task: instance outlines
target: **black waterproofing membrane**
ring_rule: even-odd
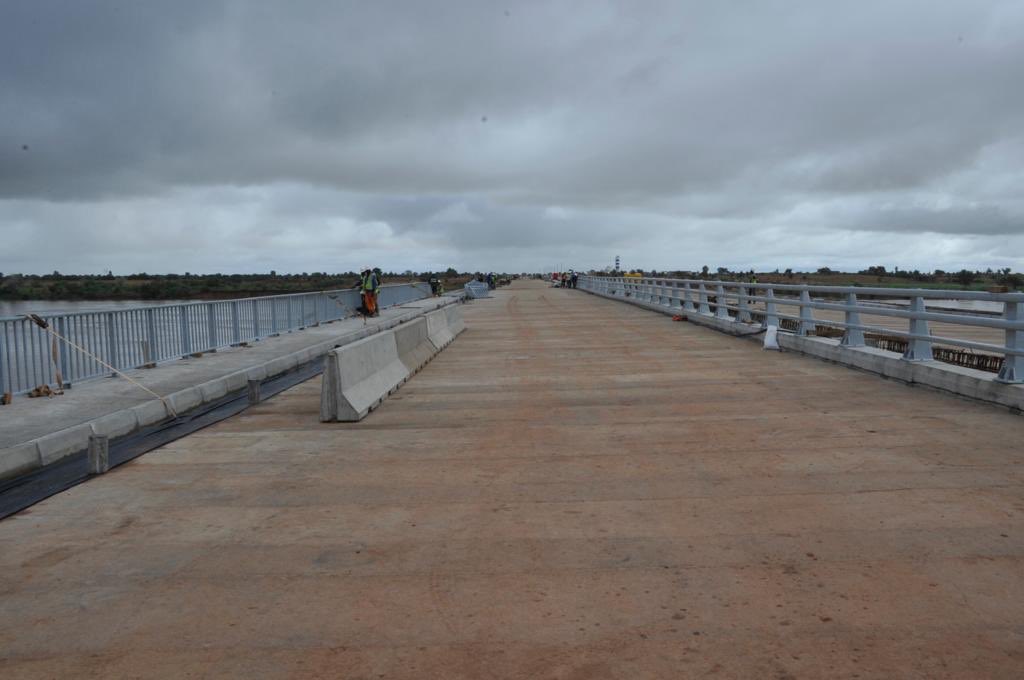
[[[243,388],[169,421],[144,428],[134,433],[109,441],[109,463],[111,469],[166,444],[239,413],[249,406],[247,388]],[[0,483],[0,519],[18,512],[38,502],[87,480],[90,476],[88,472],[87,450],[82,450],[53,464]],[[324,360],[320,357],[288,372],[261,382],[260,399],[264,400],[323,372]]]

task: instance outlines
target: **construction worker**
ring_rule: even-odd
[[[429,281],[431,289],[432,295],[436,297],[443,294],[443,285],[439,277],[435,274],[430,277]]]
[[[366,266],[361,269],[361,279],[359,285],[361,293],[363,313],[367,316],[379,316],[379,310],[377,302],[377,298],[380,286],[380,280],[377,275],[371,267]]]

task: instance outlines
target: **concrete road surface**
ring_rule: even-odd
[[[470,329],[361,424],[319,424],[319,379],[307,382],[239,416],[184,439],[0,522],[0,676],[4,678],[594,678],[1024,678],[1024,418],[799,356],[764,352],[753,342],[736,339],[634,307],[532,282],[520,282],[464,309]]]

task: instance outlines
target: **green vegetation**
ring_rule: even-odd
[[[130,299],[164,300],[175,299],[218,299],[269,295],[349,288],[355,286],[360,277],[354,272],[330,274],[318,272],[280,275],[273,271],[268,274],[179,274],[153,275],[142,273],[116,277],[110,272],[104,275],[64,275],[57,272],[46,275],[0,274],[0,300],[107,300]],[[428,281],[432,274],[407,271],[401,274],[386,271],[383,277],[385,283],[398,283],[414,281]],[[450,268],[445,273],[439,273],[447,289],[459,286],[470,278]]]

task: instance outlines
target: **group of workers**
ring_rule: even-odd
[[[578,274],[573,270],[571,269],[567,272],[556,272],[552,273],[552,281],[554,286],[565,288],[577,288],[578,278]]]
[[[378,295],[382,284],[383,276],[381,269],[365,266],[360,269],[360,278],[356,286],[360,291],[361,299],[361,305],[358,312],[366,316],[379,316],[379,308]],[[476,275],[477,280],[486,283],[491,290],[496,289],[499,283],[506,284],[508,280],[499,280],[496,274],[490,273]],[[438,275],[432,274],[429,280],[431,294],[436,297],[444,294],[444,284]],[[573,272],[571,280],[571,287],[575,287],[576,281],[576,276]],[[567,288],[567,284],[562,284]]]
[[[382,269],[365,266],[360,269],[360,278],[356,286],[360,291],[361,299],[361,305],[358,311],[365,316],[375,317],[380,315],[380,309],[378,297],[383,280]],[[444,294],[444,285],[438,275],[434,274],[430,276],[429,283],[432,296],[437,297]]]

